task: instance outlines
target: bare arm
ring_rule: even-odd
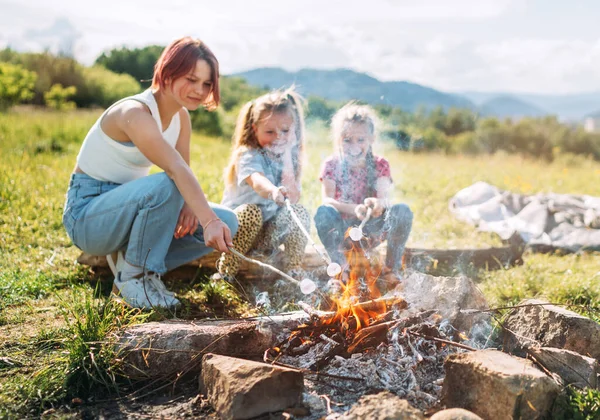
[[[384,177],[377,179],[376,184],[376,197],[369,197],[365,199],[364,204],[367,206],[373,209],[372,217],[378,217],[382,215],[386,208],[388,208],[390,204],[390,198],[392,187],[391,189],[392,184],[390,178]]]
[[[188,111],[183,107],[179,112],[181,128],[179,136],[175,148],[179,153],[187,164],[190,165],[191,124],[191,122]],[[186,203],[185,203],[180,213],[174,233],[174,237],[177,239],[184,237],[188,234],[193,235],[197,229],[199,221],[190,206]]]
[[[187,164],[190,165],[190,154],[191,132],[191,122],[189,114],[185,108],[179,111],[180,118],[181,128],[179,137],[175,148],[179,153]]]
[[[262,172],[256,172],[249,176],[245,180],[256,193],[262,197],[266,199],[270,199],[274,200],[279,190]]]
[[[129,104],[125,103],[117,118],[117,125],[149,160],[162,169],[173,180],[184,199],[205,229],[205,238],[206,244],[220,251],[227,252],[227,245],[231,245],[231,233],[225,224],[221,222],[210,207],[201,187],[186,161],[178,151],[165,142],[154,119],[142,104]],[[183,140],[189,142],[189,132],[186,139],[179,139],[178,143]]]
[[[322,184],[322,195],[323,203],[330,205],[337,209],[339,212],[347,214],[355,215],[355,210],[359,203],[343,203],[335,199],[335,193],[336,187],[334,181],[330,179],[323,179]]]

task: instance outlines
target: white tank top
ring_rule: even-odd
[[[133,145],[128,146],[111,138],[104,133],[101,127],[101,121],[106,114],[113,106],[126,100],[135,100],[144,104],[148,107],[160,130],[162,131],[162,125],[157,103],[151,90],[147,89],[142,93],[122,99],[114,104],[105,111],[88,132],[82,145],[77,159],[77,163],[80,169],[91,177],[103,181],[107,181],[122,184],[148,175],[152,164],[141,152],[138,148]],[[179,113],[175,113],[167,129],[162,132],[163,138],[171,147],[175,148],[181,128]]]

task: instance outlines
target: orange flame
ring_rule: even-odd
[[[335,314],[329,321],[330,323],[341,322],[343,329],[357,331],[369,325],[377,316],[386,312],[386,302],[372,302],[368,305],[359,305],[360,302],[370,301],[381,297],[381,293],[376,285],[377,280],[382,271],[380,263],[373,258],[368,257],[364,247],[369,247],[368,240],[364,239],[356,242],[349,239],[349,228],[345,235],[346,257],[350,269],[346,285],[341,281],[343,274],[338,274],[337,279],[341,284],[341,293],[339,297],[332,298]],[[355,320],[355,326],[351,325],[351,319]]]

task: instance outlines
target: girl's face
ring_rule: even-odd
[[[209,64],[204,60],[198,60],[194,69],[187,74],[172,81],[167,81],[167,87],[170,87],[172,93],[176,101],[182,106],[190,110],[195,110],[200,106],[204,104],[212,91],[213,85],[211,77],[212,70]]]
[[[362,163],[366,157],[367,153],[374,141],[374,136],[370,131],[368,125],[365,123],[349,123],[344,128],[341,134],[341,147],[342,157],[352,163]]]
[[[260,146],[272,154],[279,155],[283,153],[287,149],[295,145],[297,141],[294,126],[294,119],[290,112],[277,112],[279,113],[268,114],[264,117],[259,118],[258,122],[253,125],[253,129]]]

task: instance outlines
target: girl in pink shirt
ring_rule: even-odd
[[[333,116],[331,127],[335,153],[324,161],[321,171],[323,205],[319,207],[315,216],[315,223],[321,241],[333,260],[343,266],[346,265],[342,247],[345,233],[349,227],[356,226],[365,218],[368,207],[372,209],[371,217],[363,229],[370,245],[374,246],[387,238],[387,251],[383,275],[391,275],[399,280],[403,251],[412,227],[413,215],[409,207],[404,204],[390,204],[389,195],[392,189],[392,181],[389,162],[384,158],[373,154],[372,147],[376,137],[376,116],[370,107],[349,102]]]

